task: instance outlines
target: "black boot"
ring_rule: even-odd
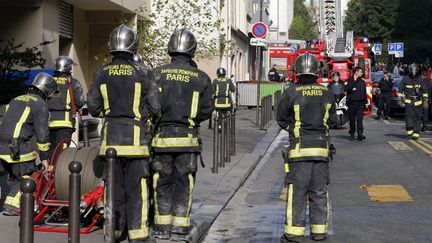
[[[311,234],[311,239],[315,241],[322,241],[327,239],[327,235],[325,234]]]
[[[297,236],[289,234],[284,233],[281,237],[280,240],[282,242],[301,242],[305,240],[304,236]]]
[[[354,136],[354,134],[350,134],[350,136],[349,140],[352,141],[355,139]]]
[[[359,133],[358,136],[358,141],[361,141],[366,139],[366,138],[363,134]]]

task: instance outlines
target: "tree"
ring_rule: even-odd
[[[165,0],[153,0],[151,11],[144,10],[150,12],[149,17],[142,21],[138,27],[138,31],[140,42],[139,50],[141,50],[145,62],[152,67],[154,67],[167,62],[168,58],[167,53],[167,44],[171,35],[175,30],[183,27],[189,29],[196,36],[198,43],[198,47],[196,55],[197,59],[211,57],[229,53],[232,49],[234,44],[230,41],[226,41],[223,34],[222,21],[219,17],[219,10],[213,0],[179,0],[175,1]]]
[[[289,30],[289,35],[291,39],[310,40],[316,38],[318,34],[316,30],[316,26],[314,25],[311,17],[309,14],[307,9],[302,0],[294,0],[294,15],[292,23]]]
[[[347,9],[344,24],[345,31],[354,31],[356,35],[363,35],[363,28],[362,24],[364,19],[363,20],[364,17],[362,13],[364,12],[364,5],[363,0],[350,0],[347,6],[349,8]]]

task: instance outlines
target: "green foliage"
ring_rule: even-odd
[[[294,0],[294,15],[292,23],[289,31],[289,35],[291,39],[310,40],[316,38],[318,34],[306,7],[303,0]]]
[[[154,67],[167,62],[169,58],[167,54],[167,44],[171,35],[175,30],[183,27],[188,29],[197,36],[198,46],[196,58],[206,58],[230,53],[233,47],[232,41],[227,41],[218,34],[222,32],[222,21],[218,17],[219,10],[213,0],[180,0],[176,1],[164,0],[154,0],[152,4],[152,11],[147,10],[148,14],[148,18],[141,22],[138,28],[140,43],[139,49],[146,63],[152,67]]]
[[[43,68],[46,61],[42,56],[42,51],[38,48],[53,43],[47,41],[35,46],[29,48],[29,47],[24,48],[24,43],[16,44],[14,39],[9,40],[0,40],[0,104],[4,104],[9,102],[9,100],[25,92],[26,88],[23,82],[29,78],[30,70],[36,67]]]

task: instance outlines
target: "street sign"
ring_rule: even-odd
[[[399,52],[401,51],[395,53],[395,58],[403,58],[404,56],[404,52]]]
[[[256,38],[262,38],[266,37],[268,32],[268,28],[267,25],[262,22],[257,22],[253,24],[251,34]]]
[[[400,42],[398,43],[389,43],[388,46],[388,53],[391,54],[396,54],[398,52],[402,52],[403,54],[404,50],[404,43]]]
[[[268,46],[269,44],[269,43],[268,39],[258,38],[251,38],[250,41],[250,45],[255,46]]]
[[[376,55],[382,55],[382,44],[374,44],[373,48],[372,49],[373,53]]]
[[[292,53],[292,54],[296,52],[297,48],[296,50],[296,47],[290,47],[290,53]]]

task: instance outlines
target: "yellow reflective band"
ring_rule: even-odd
[[[102,147],[106,147],[107,143],[107,136],[108,122],[106,122],[103,128],[103,139],[101,147],[102,145]]]
[[[329,111],[331,107],[331,104],[327,104],[326,103],[325,112],[323,119],[324,126],[325,126],[327,131],[326,132],[327,135],[329,131],[329,127],[327,122],[328,122],[329,115]]]
[[[37,143],[38,149],[40,151],[44,152],[48,151],[50,147],[50,143]]]
[[[20,208],[20,201],[21,193],[19,190],[16,195],[14,197],[10,196],[7,196],[5,201],[4,204],[7,205],[12,206],[16,208]]]
[[[48,127],[49,126],[50,128],[59,127],[64,127],[73,128],[73,126],[72,122],[68,119],[64,121],[59,120],[57,121],[49,121]]]
[[[121,237],[122,231],[120,230],[115,230],[115,238],[118,239]],[[105,231],[105,224],[104,226],[104,233]]]
[[[160,93],[162,93],[163,90],[162,87],[160,87],[158,88]]]
[[[149,231],[148,227],[146,227],[142,229],[132,230],[128,230],[129,239],[132,240],[136,239],[147,238],[149,235]]]
[[[20,118],[15,127],[13,135],[13,138],[18,138],[19,136],[23,125],[26,121],[29,115],[31,110],[30,107],[26,106]]]
[[[137,118],[139,121],[141,118],[141,114],[139,108],[140,108],[141,98],[141,83],[135,83],[134,94],[133,107],[133,111],[136,119]]]
[[[192,199],[194,188],[194,178],[192,174],[193,173],[189,173],[188,175],[189,179],[189,197],[188,206],[186,214],[188,217],[190,214],[192,203]]]
[[[66,109],[69,110],[71,109],[70,105],[71,103],[71,99],[69,89],[67,90],[66,99]]]
[[[326,206],[327,206],[326,211],[327,211],[326,214],[327,212],[326,222],[327,226],[330,218],[330,207],[329,194],[327,189],[326,196],[327,201]]]
[[[20,155],[20,159],[18,160],[13,160],[10,156],[9,154],[5,155],[4,154],[0,154],[0,159],[1,159],[9,163],[15,163],[26,162],[34,160],[37,158],[37,154],[34,152],[30,152],[30,153],[22,155]]]
[[[284,233],[297,236],[304,236],[305,232],[305,227],[301,227],[289,226],[285,225],[285,228]]]
[[[412,137],[419,138],[421,136],[417,133],[413,133],[412,136]]]
[[[141,230],[143,230],[147,229],[147,235],[148,233],[147,223],[148,215],[148,193],[147,182],[145,178],[142,178],[141,181],[141,198],[142,202],[141,215]]]
[[[171,225],[172,220],[172,216],[170,215],[162,215],[156,214],[154,217],[155,224],[160,225]]]
[[[189,133],[189,137],[177,138],[160,138],[158,134],[153,138],[152,142],[152,146],[156,148],[176,147],[195,147],[199,146],[198,139],[197,137],[192,137],[191,133],[190,135]]]
[[[103,99],[105,115],[109,114],[110,110],[108,95],[107,86],[106,84],[102,84],[101,86],[100,84],[100,89]]]
[[[408,130],[407,133],[409,135],[411,135],[415,132],[412,130]]]
[[[411,89],[415,86],[411,85],[405,85],[406,88],[409,88]]]
[[[195,122],[192,120],[197,117],[196,116],[198,111],[199,97],[199,93],[198,91],[194,91],[192,96],[191,107],[190,116],[188,120],[189,122],[190,127],[194,127],[195,126]]]
[[[422,96],[424,98],[428,98],[428,96],[429,98],[428,93],[423,93]]]
[[[289,184],[288,191],[288,195],[286,211],[286,226],[292,226],[293,216],[293,209],[292,211],[293,203],[293,184]]]
[[[407,104],[411,104],[411,100],[410,99],[406,99],[403,101]]]
[[[216,97],[219,96],[219,84],[216,84],[216,88],[215,95]]]
[[[134,126],[134,146],[140,146],[140,127],[135,125]]]
[[[116,149],[118,157],[119,156],[148,156],[150,155],[148,146],[145,145],[141,146],[129,146],[111,145],[102,145],[99,151],[99,155],[105,155],[105,153],[108,148],[112,148]]]
[[[289,155],[288,158],[310,157],[328,157],[328,149],[322,148],[304,148],[302,149],[293,149],[289,151]]]
[[[9,107],[9,103],[7,106],[6,104],[5,111],[6,112],[7,112]]]
[[[295,122],[294,131],[294,136],[295,138],[299,138],[300,136],[300,128],[301,124],[300,115],[300,105],[296,104],[298,105],[294,105]]]
[[[172,225],[175,226],[186,227],[190,226],[190,217],[181,217],[173,216],[172,219]]]
[[[414,106],[417,106],[422,105],[422,101],[416,101],[415,103],[414,101]]]
[[[154,203],[155,215],[159,215],[158,211],[158,207],[157,192],[157,183],[160,176],[158,172],[153,175],[153,183],[154,199],[153,197]]]
[[[289,165],[288,163],[284,163],[284,167],[285,173],[289,173],[290,172]]]
[[[322,225],[315,224],[311,224],[311,233],[318,234],[326,234],[327,232],[327,230],[328,226],[326,224]]]

